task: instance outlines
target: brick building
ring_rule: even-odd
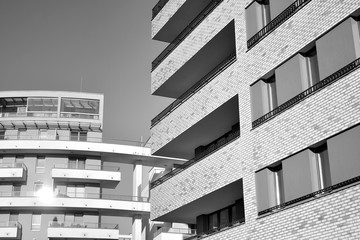
[[[187,163],[167,169],[151,185],[151,220],[165,222],[153,236],[157,239],[360,239],[360,184],[360,162],[358,158],[360,151],[360,69],[360,2],[356,0],[162,0],[153,8],[152,35],[153,40],[169,42],[168,46],[153,62],[151,77],[151,93],[156,95],[174,98],[174,102],[152,120],[151,133],[152,154],[188,159]],[[176,229],[173,223],[187,224],[188,228]]]

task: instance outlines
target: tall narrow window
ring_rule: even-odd
[[[327,144],[325,143],[315,148],[311,148],[310,150],[315,153],[315,162],[313,167],[312,170],[315,171],[314,176],[313,184],[315,184],[316,185],[314,190],[318,190],[323,189],[331,185],[330,173],[329,162],[329,157],[328,155]]]
[[[213,230],[217,229],[219,224],[218,223],[218,213],[213,213],[215,214],[211,214],[209,217],[209,230]]]
[[[4,140],[5,138],[5,130],[0,130],[0,140]]]
[[[69,168],[74,169],[85,169],[86,158],[84,157],[80,157],[73,156],[69,157]]]
[[[36,165],[36,167],[35,172],[38,173],[45,173],[45,156],[37,156]]]
[[[282,165],[280,164],[276,166],[268,169],[273,172],[274,182],[274,193],[275,203],[276,205],[280,205],[283,201],[284,203],[284,193],[283,176],[283,172]]]
[[[34,214],[32,215],[31,230],[34,231],[40,231],[41,227],[41,214]]]

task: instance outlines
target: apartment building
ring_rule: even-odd
[[[354,0],[160,0],[153,9],[152,39],[170,43],[152,63],[151,82],[151,93],[155,95],[173,98],[173,102],[152,120],[151,135],[152,153],[160,156],[184,158],[187,162],[174,168],[168,168],[151,185],[151,220],[165,223],[154,235],[155,240],[173,239],[247,239],[359,239],[360,177],[359,145],[360,141],[360,1]],[[181,223],[188,227],[175,228],[174,223]]]
[[[114,239],[118,240],[145,239],[150,211],[148,179],[143,179],[143,166],[167,167],[168,164],[178,164],[182,162],[161,157],[150,156],[150,149],[142,146],[138,143],[132,144],[106,139],[102,137],[104,104],[104,96],[100,94],[52,91],[10,91],[0,93],[0,239],[44,240],[77,239]],[[122,163],[131,165],[133,170],[131,174],[133,177],[122,184]],[[132,230],[124,229],[122,217],[132,218]],[[126,184],[132,184],[132,194],[123,191]]]

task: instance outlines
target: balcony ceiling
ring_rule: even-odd
[[[232,21],[215,36],[188,61],[157,89],[152,93],[156,95],[174,98],[178,98],[191,87],[222,62],[231,54],[235,52],[235,39],[234,22]],[[161,65],[157,66],[161,68]]]
[[[200,121],[191,127],[158,150],[153,154],[160,156],[164,156],[178,158],[190,159],[194,157],[194,150],[199,146],[208,144],[220,137],[227,132],[231,130],[231,128],[235,123],[239,122],[238,105],[238,98],[239,97],[235,96],[229,100]]]
[[[169,43],[173,41],[199,14],[212,0],[197,0],[193,1],[186,1],[176,12],[165,24],[156,34],[153,38],[155,40],[164,41]],[[164,10],[167,6],[165,4]],[[152,20],[155,21],[157,20]]]
[[[157,218],[152,220],[153,221],[174,222],[192,224],[196,224],[196,217],[203,214],[209,214],[218,210],[231,205],[235,203],[235,201],[243,197],[243,188],[242,179],[234,182],[204,196],[196,200],[186,204],[168,213]]]

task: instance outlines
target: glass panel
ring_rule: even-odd
[[[67,188],[67,196],[72,197],[76,197],[76,190],[75,185],[68,185]]]
[[[80,113],[95,114],[99,114],[99,100],[82,99],[62,98],[61,101],[61,112],[74,113]]]
[[[36,192],[40,190],[41,188],[42,190],[43,184],[44,183],[39,182],[38,183],[34,183],[34,192]]]
[[[233,222],[237,220],[238,220],[236,214],[236,206],[235,205],[231,207],[231,221]]]
[[[85,159],[79,159],[78,162],[78,168],[81,169],[85,169]]]
[[[10,213],[9,220],[11,222],[17,222],[19,217],[19,214],[17,213]]]
[[[79,140],[82,141],[87,141],[87,132],[79,132]]]
[[[218,217],[217,213],[213,213],[215,214],[211,214],[209,217],[209,230],[217,229],[218,227]]]
[[[76,169],[76,161],[77,163],[76,159],[69,159],[69,168],[72,169]]]
[[[85,186],[83,185],[77,185],[76,188],[76,197],[81,197],[79,198],[85,197]]]
[[[78,141],[79,132],[77,131],[72,131],[70,134],[70,140],[73,141]]]
[[[220,226],[224,225],[228,225],[229,221],[229,210],[227,209],[223,210],[220,213]]]
[[[21,186],[22,185],[13,185],[13,196],[20,196]]]
[[[58,106],[58,99],[56,98],[28,98],[28,102],[27,111],[30,112],[39,112],[37,111],[44,112],[57,112]]]
[[[37,158],[36,169],[36,173],[44,173],[45,171],[45,157],[42,157],[38,156]]]
[[[35,231],[40,231],[41,225],[41,214],[33,214],[32,217],[32,222],[31,229]]]

